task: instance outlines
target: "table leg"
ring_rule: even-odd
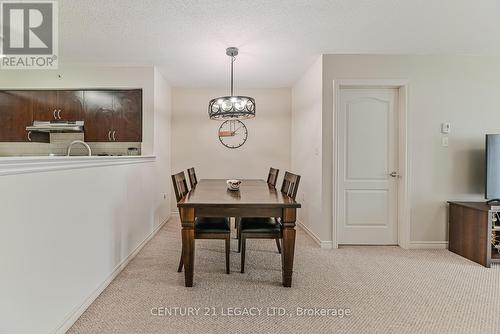
[[[282,248],[282,267],[283,287],[291,287],[292,283],[293,265],[295,244],[296,232],[295,228],[296,214],[296,208],[284,208],[283,211],[283,215],[282,219],[283,227],[282,235],[283,239]]]
[[[239,239],[239,224],[241,217],[234,217],[235,223],[236,236],[235,239]]]
[[[194,224],[195,220],[194,208],[180,208],[180,216],[182,224],[182,256],[184,265],[185,277],[185,287],[192,287],[193,285],[194,262],[195,246]]]

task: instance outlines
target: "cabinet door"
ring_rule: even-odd
[[[57,119],[57,91],[32,91],[33,105],[33,119],[39,121],[48,121]]]
[[[128,90],[126,91],[117,91],[114,95],[114,111],[115,111],[113,119],[113,140],[120,142],[142,142],[142,90]]]
[[[90,142],[106,142],[111,140],[111,136],[113,112],[113,91],[84,91],[84,122],[85,141]]]
[[[84,112],[83,91],[70,91],[72,90],[64,91],[57,91],[57,105],[58,111],[57,113],[58,119],[70,121],[75,121],[83,119]]]
[[[25,127],[32,124],[32,105],[29,91],[0,91],[0,142],[28,142],[28,134]]]

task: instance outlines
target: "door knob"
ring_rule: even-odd
[[[400,177],[400,174],[396,172],[391,172],[389,175],[394,178],[399,177]]]

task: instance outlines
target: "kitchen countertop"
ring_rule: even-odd
[[[157,156],[151,155],[141,155],[139,156],[32,156],[10,157],[0,157],[0,176],[48,171],[62,170],[104,166],[143,163],[154,162]]]

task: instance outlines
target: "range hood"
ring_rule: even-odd
[[[32,126],[27,126],[26,129],[27,131],[52,133],[57,132],[84,132],[84,121],[65,121],[55,120],[53,121],[34,121]]]

